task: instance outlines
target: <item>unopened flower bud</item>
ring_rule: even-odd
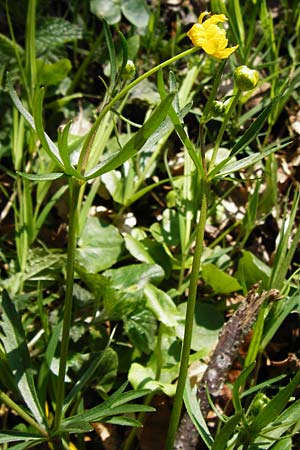
[[[213,117],[222,116],[225,114],[226,110],[226,104],[221,101],[217,100],[215,100],[212,102],[211,109],[211,113]]]
[[[240,90],[245,91],[250,90],[256,87],[257,84],[259,79],[259,74],[257,70],[251,69],[248,67],[244,65],[237,67],[234,73],[234,76],[235,82],[237,86]]]
[[[128,60],[122,72],[122,77],[124,80],[128,80],[133,78],[136,72],[135,64],[134,64],[132,60]]]

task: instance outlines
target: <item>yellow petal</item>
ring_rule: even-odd
[[[202,12],[199,17],[198,19],[198,23],[202,24],[203,20],[205,16],[210,15],[210,12],[204,11],[206,12]]]
[[[236,45],[236,46],[228,48],[223,49],[221,50],[217,50],[214,54],[213,52],[212,56],[218,59],[222,59],[227,58],[238,48],[238,45]]]
[[[226,16],[223,14],[215,14],[208,18],[205,22],[209,22],[211,24],[216,24],[220,22],[224,22],[228,20]]]
[[[206,35],[207,35],[206,31],[201,24],[194,24],[191,29],[187,32],[187,35],[191,40],[193,44],[193,45],[201,47],[206,40]]]

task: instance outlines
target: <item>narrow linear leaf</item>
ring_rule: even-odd
[[[240,388],[244,385],[247,379],[251,373],[254,369],[255,365],[254,361],[252,364],[245,368],[239,376],[234,383],[232,391],[233,399],[233,404],[236,411],[240,411],[242,409]]]
[[[61,172],[57,172],[41,174],[34,174],[17,171],[17,174],[24,178],[28,180],[35,181],[52,181],[63,177],[65,174]]]
[[[46,398],[47,384],[49,375],[51,371],[51,362],[54,358],[57,347],[61,333],[62,327],[62,319],[56,325],[53,331],[50,339],[45,353],[44,358],[40,367],[38,378],[38,390],[42,404],[45,402]]]
[[[123,392],[126,387],[127,383],[124,383],[118,390],[112,394],[108,400],[84,413],[76,415],[70,418],[63,420],[62,424],[63,428],[71,426],[75,423],[82,422],[89,422],[98,421],[105,418],[110,416],[116,414],[124,413],[123,406],[130,409],[133,405],[127,404],[127,403],[150,393],[151,391],[147,389],[135,390],[136,391]],[[139,407],[142,405],[134,405]]]
[[[65,172],[78,178],[82,178],[80,172],[75,169],[71,163],[70,158],[70,150],[68,144],[68,137],[70,128],[72,124],[71,120],[64,128],[63,131],[58,133],[58,146],[59,152],[65,168]]]
[[[113,90],[114,90],[116,78],[117,68],[117,62],[115,49],[112,37],[109,26],[105,20],[102,21],[103,25],[103,28],[107,46],[109,54],[110,66],[110,85],[109,90],[111,94]]]
[[[68,430],[80,426],[80,424],[85,422],[87,424],[91,422],[102,421],[106,422],[112,418],[121,414],[130,414],[138,412],[151,412],[155,410],[154,408],[146,405],[138,404],[129,404],[113,408],[104,409],[100,412],[90,410],[85,413],[78,415],[74,416],[68,420],[63,422],[63,426],[64,430]]]
[[[85,179],[88,180],[103,174],[116,168],[132,157],[138,152],[159,126],[165,118],[172,103],[175,93],[170,93],[159,105],[153,112],[149,119],[147,121],[126,144],[120,152],[114,154],[101,163],[86,174]]]
[[[78,393],[83,391],[84,388],[92,377],[101,364],[102,365],[106,366],[108,371],[110,364],[111,358],[114,358],[115,353],[112,349],[108,348],[104,352],[99,352],[95,355],[93,355],[93,359],[86,370],[69,393],[65,399],[64,404],[63,410],[66,411],[66,410],[72,401]]]
[[[223,177],[246,168],[255,164],[264,158],[268,156],[276,151],[282,147],[272,147],[262,153],[259,153],[253,154],[240,160],[230,163],[227,159],[228,164],[219,172],[217,174],[218,177]],[[216,173],[216,170],[218,166],[216,166],[209,175],[211,179],[211,177]],[[230,161],[231,157],[229,157]]]
[[[124,416],[116,416],[118,417],[113,417],[104,421],[107,423],[124,426],[139,427],[143,426],[142,425],[138,420]]]
[[[238,424],[242,416],[242,411],[240,411],[235,413],[235,415],[230,418],[221,429],[218,434],[214,442],[211,447],[211,450],[225,450],[227,446],[229,438],[230,438],[235,431]]]
[[[290,383],[284,388],[279,391],[265,407],[256,417],[251,427],[254,433],[256,434],[266,426],[276,419],[285,407],[297,386],[300,380],[300,372],[299,370]]]
[[[43,416],[42,409],[39,402],[35,388],[29,354],[26,342],[25,334],[22,325],[20,318],[7,292],[4,290],[2,294],[1,310],[2,312],[1,324],[4,334],[2,338],[3,343],[9,364],[14,376],[16,384],[26,404],[35,418],[40,424],[43,423]]]
[[[190,380],[187,378],[186,382],[184,394],[184,402],[188,413],[193,423],[197,429],[202,439],[205,443],[208,448],[210,448],[214,441],[211,435],[201,411],[197,397],[195,392],[192,391],[190,384]]]
[[[65,171],[65,168],[57,147],[47,134],[46,134],[44,130],[43,119],[43,106],[44,92],[44,88],[42,88],[36,92],[34,108],[34,120],[37,134],[39,138],[44,149],[52,160],[56,161],[59,166]]]
[[[0,432],[0,444],[11,442],[24,441],[26,441],[41,440],[41,436],[32,433],[20,432],[16,430],[3,430],[1,431]]]
[[[274,101],[270,103],[265,107],[265,108],[259,115],[233,147],[231,151],[231,156],[233,156],[239,153],[248,145],[255,139],[266,120],[273,106]]]
[[[54,143],[50,138],[44,131],[42,123],[42,103],[43,97],[41,92],[37,96],[35,108],[36,120],[34,120],[33,116],[27,111],[18,97],[16,91],[14,90],[9,74],[7,77],[7,85],[10,96],[15,106],[18,110],[23,116],[30,126],[37,134],[45,150],[52,159],[63,169],[62,161],[58,149]],[[40,116],[37,115],[40,114]]]
[[[36,132],[36,130],[33,117],[32,116],[25,108],[17,95],[17,94],[13,87],[11,79],[9,74],[7,74],[7,87],[11,98],[15,106],[25,119],[34,131]]]
[[[259,435],[256,438],[253,443],[253,450],[255,449],[255,444],[259,444],[259,449],[263,450],[271,448],[273,450],[290,450],[293,446],[286,447],[283,443],[285,439],[280,437],[285,433],[288,433],[295,424],[299,421],[300,407],[300,400],[296,400],[291,406],[287,408],[277,417],[275,421],[267,426],[262,432],[263,437]],[[275,445],[272,444],[276,441]]]
[[[172,105],[169,109],[169,116],[173,124],[175,130],[183,144],[187,150],[196,167],[202,178],[206,178],[206,176],[201,160],[195,150],[194,146],[190,140],[182,124],[182,119],[178,113]],[[167,94],[164,86],[162,73],[161,69],[158,73],[158,86],[161,98],[166,98]]]

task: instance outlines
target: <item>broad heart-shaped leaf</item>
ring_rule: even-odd
[[[81,26],[75,23],[70,22],[62,17],[48,17],[40,17],[38,23],[38,27],[36,31],[36,49],[38,56],[47,53],[47,56],[51,51],[63,46],[67,43],[83,38],[84,29],[84,25]],[[57,52],[56,57],[57,59]]]
[[[2,293],[1,309],[2,315],[1,322],[1,326],[3,330],[2,342],[6,352],[9,364],[14,376],[16,384],[26,404],[38,423],[43,423],[43,413],[37,395],[35,388],[29,353],[27,347],[25,335],[19,315],[17,312],[13,303],[5,290]]]
[[[131,364],[130,369],[128,375],[128,379],[132,386],[137,389],[138,387],[151,389],[153,391],[158,390],[162,392],[171,397],[174,396],[176,389],[176,385],[169,382],[163,382],[156,379],[156,371],[153,367],[145,366],[135,362]]]
[[[167,326],[172,327],[177,325],[177,319],[179,315],[177,308],[170,296],[168,294],[151,284],[147,284],[145,287],[144,292],[146,299],[146,304],[148,308],[152,311],[160,322]]]
[[[47,86],[50,85],[57,85],[65,78],[72,68],[71,60],[63,58],[53,63],[45,63],[44,61],[38,60],[39,64],[38,65],[38,78],[39,84]]]
[[[240,281],[242,285],[246,285],[248,288],[257,282],[262,281],[262,287],[267,290],[271,274],[271,268],[262,261],[254,255],[249,251],[242,250],[243,256],[239,259],[237,272],[235,274],[236,278]]]
[[[139,151],[163,121],[166,116],[174,98],[175,93],[170,93],[157,107],[146,122],[125,145],[121,151],[112,155],[104,161],[86,173],[84,178],[87,180],[92,179],[107,172],[115,169],[129,159],[139,152]]]
[[[121,18],[121,8],[120,6],[121,0],[90,0],[90,9],[93,14],[100,19],[105,19],[107,23],[111,25],[115,24],[119,22]]]
[[[195,351],[206,349],[209,351],[216,343],[218,339],[219,333],[223,325],[223,318],[220,312],[212,305],[198,301],[195,308],[195,313],[191,348]],[[178,324],[176,327],[177,336],[183,339],[184,333],[184,328],[186,307],[187,303],[183,303],[178,306],[178,310],[182,313],[182,318],[178,320]]]
[[[209,263],[202,266],[202,276],[205,282],[209,284],[213,288],[214,294],[227,294],[241,289],[241,286],[235,278],[224,272],[218,268],[214,265]]]
[[[93,217],[87,219],[86,223],[78,243],[79,247],[76,252],[76,259],[79,264],[86,269],[87,272],[94,273],[104,270],[112,266],[117,260],[121,252],[123,240],[116,227],[102,223],[97,218]]]
[[[129,292],[128,288],[133,288],[130,290],[135,291],[141,289],[148,283],[158,284],[164,277],[164,272],[160,265],[154,264],[150,264],[142,263],[140,264],[134,264],[125,266],[117,269],[113,269],[105,271],[103,275],[111,280],[111,287],[118,290],[123,290],[125,289]]]
[[[141,352],[148,354],[155,348],[156,342],[157,326],[157,322],[155,316],[148,309],[144,308],[142,309],[138,304],[137,310],[124,319],[124,327],[127,334],[130,340],[134,346],[136,348]]]
[[[163,212],[163,217],[161,222],[156,222],[150,226],[150,231],[155,240],[160,243],[163,243],[169,246],[175,246],[179,244],[179,235],[180,237],[179,228],[179,213],[173,209],[165,209]]]
[[[147,26],[149,19],[149,13],[147,9],[147,5],[145,0],[121,0],[121,9],[124,15],[128,21],[138,27],[142,28]]]

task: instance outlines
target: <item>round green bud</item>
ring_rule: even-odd
[[[250,411],[251,415],[255,417],[256,416],[262,411],[269,402],[271,400],[263,393],[258,393],[255,397],[251,403],[250,407]]]
[[[217,100],[215,100],[212,102],[211,109],[211,113],[213,117],[222,116],[225,114],[226,110],[226,104],[221,101]]]
[[[134,62],[132,60],[128,60],[122,72],[122,77],[124,80],[128,80],[134,77],[136,70]]]
[[[259,74],[257,70],[251,69],[248,67],[244,65],[237,67],[234,73],[234,79],[237,86],[240,90],[245,91],[250,90],[256,87],[257,84],[259,79]]]

